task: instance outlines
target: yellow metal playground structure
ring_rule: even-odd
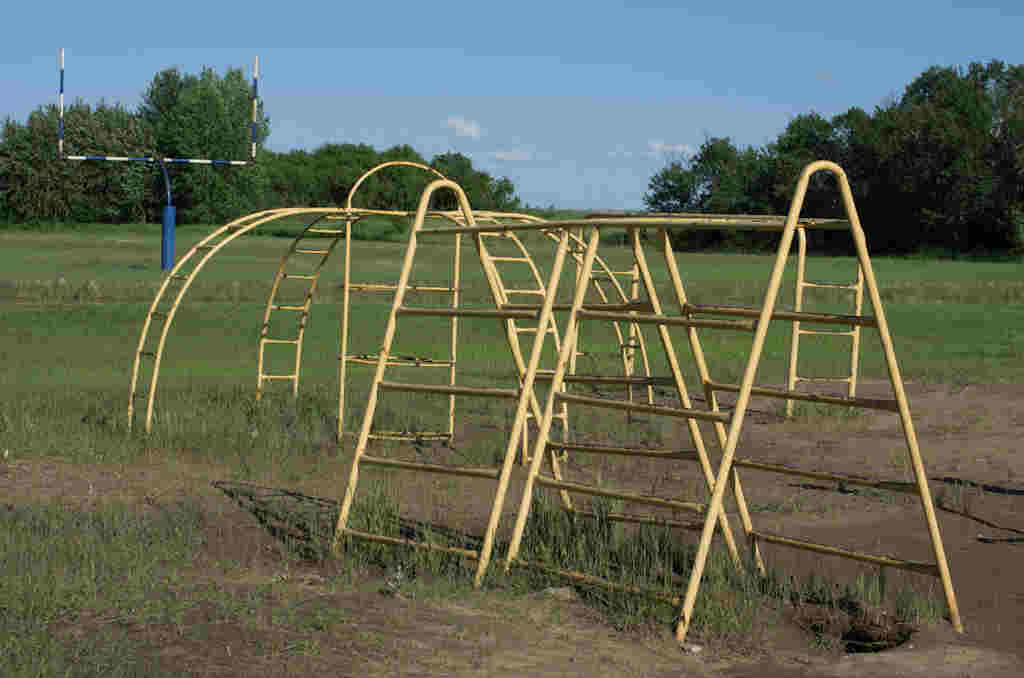
[[[414,212],[357,208],[352,205],[360,189],[371,176],[388,168],[412,168],[444,180],[444,176],[429,166],[405,161],[392,161],[378,165],[361,175],[350,190],[344,208],[288,208],[267,210],[247,215],[215,230],[190,249],[166,275],[147,311],[133,363],[128,413],[129,431],[140,418],[145,432],[152,430],[160,369],[173,322],[187,292],[205,266],[236,239],[257,228],[293,218],[308,220],[283,255],[267,301],[259,335],[257,369],[257,391],[261,396],[270,381],[286,381],[293,395],[298,395],[305,333],[320,276],[339,245],[343,251],[343,296],[339,346],[338,439],[343,433],[346,383],[350,364],[377,364],[377,354],[349,352],[352,292],[394,292],[394,283],[356,282],[351,276],[352,236],[360,221],[368,216],[413,217]],[[501,251],[493,255],[483,241],[479,249],[495,304],[506,304],[513,300],[539,299],[544,293],[543,279],[531,253],[513,231],[499,231],[492,237],[484,236]],[[637,289],[636,270],[613,271],[600,259],[596,264],[601,279],[593,282],[591,288],[601,299],[627,304]],[[649,373],[645,345],[636,325],[615,323],[613,327],[620,346],[620,362],[624,374]],[[449,357],[445,360],[415,356],[389,356],[389,366],[448,370],[449,385],[455,386],[458,337],[457,314],[450,315]],[[408,291],[445,297],[451,310],[460,307],[461,236],[453,235],[451,276],[448,283],[415,285]],[[385,431],[374,435],[400,440],[450,439],[454,434],[454,395],[449,400],[448,426],[442,431]],[[536,333],[537,328],[511,317],[504,325],[512,355],[520,371],[525,370],[519,337]],[[475,212],[476,223],[500,224],[541,224],[544,220],[527,214],[494,212]],[[270,336],[272,318],[280,314],[295,316],[292,336]],[[427,211],[424,219],[457,225],[466,223],[461,212]],[[289,367],[276,373],[268,371],[269,353],[276,348],[289,352],[289,360],[276,356],[275,364],[286,363]],[[583,242],[578,234],[571,234],[571,262],[582,264]],[[287,280],[305,284],[300,293],[281,298]],[[555,346],[560,346],[561,336],[552,322],[542,334],[551,336]],[[557,245],[556,231],[549,231],[544,241]],[[566,422],[566,414],[560,413],[557,420]],[[539,419],[539,409],[531,414]],[[648,401],[654,396],[648,388]]]
[[[351,207],[356,183],[344,208],[274,210],[254,214],[218,229],[189,252],[165,280],[147,315],[133,369],[131,415],[137,399],[146,399],[145,429],[150,430],[160,359],[174,314],[196,274],[215,253],[244,232],[283,216],[302,214],[312,218],[282,260],[266,310],[260,341],[259,387],[269,380],[287,380],[297,393],[303,333],[320,272],[338,243],[345,238],[344,306],[340,342],[339,436],[343,412],[346,363],[354,360],[376,366],[335,531],[336,553],[350,538],[453,553],[476,562],[476,583],[480,586],[494,549],[517,460],[523,463],[510,541],[502,553],[505,567],[545,564],[524,562],[518,554],[537,486],[558,491],[566,511],[586,512],[573,506],[573,494],[618,499],[627,509],[609,519],[685,528],[701,532],[696,557],[685,592],[672,600],[680,607],[676,636],[681,642],[688,631],[714,533],[720,528],[733,563],[742,569],[741,542],[758,572],[765,573],[760,544],[772,544],[929,575],[940,580],[953,628],[963,630],[946,556],[903,383],[864,236],[845,172],[836,164],[820,160],[804,168],[786,216],[671,214],[546,221],[527,215],[473,211],[459,185],[439,176],[425,188],[415,213],[367,210]],[[769,533],[753,523],[737,469],[742,468],[917,494],[934,559],[922,562],[875,554]],[[761,462],[736,454],[751,396],[887,411],[899,417],[915,482],[903,483],[843,476]],[[480,548],[461,548],[358,530],[350,522],[363,466],[480,479],[495,483]],[[668,235],[675,229],[741,229],[780,233],[780,241],[760,308],[691,303]],[[496,398],[514,405],[514,419],[505,432],[504,451],[495,467],[455,466],[401,458],[394,453],[404,440],[416,446],[425,439],[450,439],[454,432],[456,398]],[[571,481],[562,472],[568,454],[698,463],[710,500],[704,503]],[[588,442],[571,433],[568,407],[611,409],[683,423],[693,450],[655,449]],[[352,283],[349,266],[352,226],[371,213],[413,218],[399,279],[395,285]],[[506,385],[470,386],[456,382],[458,323],[461,318],[491,319],[502,324],[518,375]],[[848,328],[830,333],[851,337],[851,375],[831,379],[847,383],[847,396],[798,391],[796,374],[800,323]],[[852,235],[858,262],[858,280],[853,284],[809,283],[804,278],[805,230],[841,230]],[[380,352],[350,356],[347,347],[349,291],[363,289],[394,291]],[[379,430],[378,401],[384,392],[440,396],[447,404],[447,429]],[[752,334],[752,340],[739,384],[714,380],[698,330]],[[441,322],[450,337],[450,360],[426,363],[424,359],[391,354],[400,322]],[[885,399],[856,396],[860,329],[878,332],[893,396]],[[787,388],[754,383],[769,328],[775,322],[794,324]],[[621,348],[614,372],[579,374],[581,328],[598,323],[611,325]],[[809,180],[817,171],[833,174],[838,184],[847,219],[800,219]],[[416,259],[426,239],[451,238],[455,262],[449,284],[413,280]],[[462,237],[472,239],[492,301],[491,307],[460,305]],[[802,290],[814,286],[832,286],[855,293],[854,314],[815,313],[802,310]],[[296,256],[316,257],[304,303],[284,304],[275,298],[279,282],[293,274],[287,265]],[[599,256],[602,233],[626,230],[633,266],[615,271]],[[783,273],[795,237],[799,245],[795,309],[777,309]],[[281,374],[264,374],[263,350],[276,342],[295,348],[294,371]],[[689,392],[669,328],[682,328],[699,381],[699,397]],[[548,277],[544,279],[523,243],[527,234],[540,234],[556,248]],[[298,338],[267,337],[266,327],[272,312],[298,314]],[[429,366],[448,369],[446,383],[393,379],[390,370]],[[654,327],[667,375],[653,375],[641,326]],[[635,505],[697,515],[700,522],[684,523],[633,511]],[[428,208],[437,191],[453,191],[460,209],[441,213]],[[663,257],[669,281],[656,282],[648,262],[648,249]],[[604,384],[626,389],[626,398],[597,397],[574,387],[598,388]],[[530,284],[516,283],[502,270],[512,264],[528,267]],[[576,581],[617,586],[585,572],[557,571]],[[673,404],[654,401],[655,385],[671,387]],[[329,245],[310,247],[301,242],[308,232],[330,240]],[[498,242],[512,243],[519,254],[491,253]],[[730,485],[737,515],[727,515],[723,501]],[[445,296],[447,304],[410,303],[431,295]],[[136,391],[148,364],[149,391]],[[698,422],[714,427],[710,446]],[[719,393],[736,394],[731,406],[719,402]],[[865,288],[872,315],[861,314]],[[572,279],[564,275],[567,262],[576,269]],[[720,455],[716,470],[708,448]],[[540,471],[546,458],[551,473]],[[523,333],[534,339],[522,344]]]

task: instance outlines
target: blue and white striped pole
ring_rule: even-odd
[[[176,221],[176,209],[173,205],[170,178],[166,168],[166,164],[204,165],[217,166],[245,166],[256,159],[258,107],[258,56],[254,57],[251,101],[252,105],[251,136],[251,161],[190,158],[160,158],[153,156],[132,157],[128,156],[86,155],[64,155],[64,107],[65,53],[62,47],[59,54],[60,83],[59,88],[58,150],[59,159],[78,161],[138,162],[150,164],[159,164],[164,177],[167,196],[167,203],[163,210],[162,221],[161,266],[164,271],[170,270],[174,264],[174,236]]]

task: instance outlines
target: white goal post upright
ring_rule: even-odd
[[[164,271],[170,270],[174,265],[174,232],[176,221],[176,210],[173,204],[170,178],[166,168],[168,164],[223,166],[245,166],[256,160],[257,135],[259,62],[258,56],[254,56],[251,98],[251,143],[249,160],[214,159],[204,158],[169,158],[156,155],[135,157],[129,156],[97,155],[66,155],[64,145],[64,97],[65,75],[65,51],[62,47],[59,52],[59,95],[58,118],[58,157],[63,160],[88,161],[138,162],[160,166],[164,177],[167,199],[167,203],[163,210],[161,252],[161,266]]]

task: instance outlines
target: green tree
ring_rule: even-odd
[[[61,160],[57,153],[58,108],[50,104],[33,111],[23,125],[9,118],[4,122],[0,146],[0,213],[5,219],[18,222],[61,221],[90,222],[120,222],[145,220],[149,187],[149,171],[141,164]],[[65,109],[65,153],[72,155],[114,154],[128,156],[145,156],[152,141],[149,129],[138,117],[121,106],[101,103],[94,108],[79,101]]]
[[[250,158],[252,107],[249,85],[240,69],[228,69],[222,77],[212,68],[204,68],[199,75],[183,74],[175,67],[157,73],[144,93],[137,115],[151,128],[155,148],[151,152],[166,157],[240,160]],[[179,222],[222,222],[242,214],[261,202],[268,185],[268,178],[260,163],[243,168],[216,166],[173,165],[169,167],[174,189],[174,199],[179,208]],[[261,101],[257,108],[256,143],[261,146],[269,134],[269,119],[265,116]],[[163,178],[154,172],[154,196],[161,196]]]

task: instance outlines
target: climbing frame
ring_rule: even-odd
[[[339,380],[337,440],[344,434],[345,391],[351,365],[377,365],[377,354],[373,351],[352,352],[349,345],[353,293],[393,293],[397,286],[391,282],[355,281],[352,274],[353,236],[360,222],[369,217],[414,218],[414,211],[358,208],[353,205],[361,187],[375,174],[387,168],[412,168],[444,180],[445,176],[427,165],[406,161],[389,161],[376,166],[363,173],[348,192],[345,207],[272,209],[251,214],[219,227],[192,247],[164,278],[148,310],[134,355],[128,413],[129,430],[144,410],[143,431],[151,432],[160,369],[173,321],[187,293],[200,271],[233,241],[254,229],[296,220],[306,220],[283,255],[274,278],[258,334],[257,371],[257,398],[266,394],[274,383],[285,382],[292,397],[298,394],[305,336],[312,310],[311,305],[321,277],[333,254],[343,251],[342,316],[339,334]],[[493,256],[494,284],[509,299],[540,299],[544,297],[545,284],[529,250],[505,224],[540,224],[545,220],[526,214],[485,211],[475,213],[476,222],[496,225],[492,240],[512,244],[513,257]],[[458,342],[457,316],[449,317],[448,356],[429,358],[418,355],[391,356],[392,366],[447,370],[449,385],[454,385]],[[445,298],[452,309],[460,305],[461,238],[456,232],[452,238],[452,274],[447,282],[428,281],[409,287],[409,291]],[[627,290],[636,278],[614,272],[599,259],[596,264],[604,282],[595,282],[593,288],[600,297],[627,300]],[[448,424],[435,431],[377,431],[379,437],[408,441],[451,440],[454,431],[455,397],[449,396]],[[632,341],[633,347],[621,350],[624,371],[649,370],[642,341],[622,340],[636,332],[636,326],[613,325],[621,344]],[[428,210],[423,217],[456,225],[466,223],[461,212]],[[536,328],[509,318],[507,331],[516,337],[536,332]],[[569,258],[579,266],[581,246],[578,236],[570,235]],[[530,274],[524,283],[506,269],[522,265]],[[540,245],[557,247],[559,236],[547,232]],[[517,340],[512,353],[525,372],[525,362]],[[558,346],[560,335],[554,322],[546,329]],[[522,444],[523,458],[529,446],[525,437]]]
[[[807,166],[801,175],[787,216],[664,215],[591,220],[590,248],[576,290],[516,520],[505,564],[506,568],[516,564],[535,486],[617,498],[633,503],[680,509],[679,502],[570,483],[540,473],[540,460],[544,451],[568,447],[578,453],[699,459],[706,476],[710,474],[698,433],[692,435],[695,451],[646,450],[554,441],[548,437],[553,412],[560,403],[640,412],[685,420],[692,433],[698,420],[712,421],[722,454],[717,473],[707,478],[712,491],[709,504],[686,507],[702,515],[701,537],[681,609],[676,635],[681,642],[686,636],[716,526],[721,526],[735,560],[736,556],[722,504],[730,479],[752,559],[763,573],[759,543],[769,543],[927,574],[940,578],[953,628],[962,632],[960,616],[909,407],[864,236],[845,172],[836,164],[820,160]],[[769,533],[753,527],[736,468],[744,468],[910,492],[919,496],[935,559],[932,563],[909,561],[885,555],[869,554]],[[832,404],[894,412],[900,417],[915,483],[895,483],[805,471],[736,457],[737,447],[751,396]],[[802,322],[877,329],[895,398],[883,399],[813,394],[754,384],[768,329],[773,321]],[[651,406],[627,401],[576,396],[560,389],[567,374],[581,319],[598,318],[656,325],[683,407]],[[693,304],[688,301],[668,233],[679,228],[764,230],[781,232],[781,238],[761,308]],[[852,236],[874,315],[843,315],[776,310],[776,303],[787,257],[797,228],[848,230]],[[639,269],[652,306],[652,313],[592,311],[583,302],[583,291],[592,276],[592,264],[602,228],[628,229]],[[697,329],[753,333],[753,340],[740,384],[718,383],[711,378]],[[847,221],[799,219],[810,176],[821,171],[832,173],[839,185]],[[702,410],[691,408],[667,331],[670,326],[685,327],[708,407]],[[656,241],[666,262],[677,312],[672,315],[662,310],[645,256],[640,231],[645,228],[657,229]],[[719,391],[738,394],[731,411],[724,411],[715,396]],[[597,578],[581,573],[565,573],[594,583]],[[578,222],[551,222],[565,229]],[[636,516],[636,522],[658,522]]]
[[[581,251],[579,238],[568,229],[552,229],[542,220],[521,215],[483,213],[477,218],[457,183],[437,179],[426,188],[413,224],[375,370],[336,529],[335,550],[340,550],[346,540],[352,538],[451,552],[477,560],[476,580],[479,584],[489,561],[514,462],[523,449],[530,419],[539,423],[542,411],[535,387],[540,378],[554,376],[554,363],[545,371],[543,364],[545,346],[563,347],[554,316],[557,309],[568,310],[571,305],[555,303],[566,261],[573,261],[606,274],[604,287],[589,280],[581,289],[599,299],[600,308],[622,310],[636,308],[614,272],[603,263],[596,264],[593,246]],[[482,546],[473,550],[366,532],[349,524],[363,466],[494,480],[496,484]],[[500,467],[473,467],[437,464],[386,456],[396,446],[382,445],[376,433],[379,403],[383,394],[404,393],[515,401],[516,409]],[[461,385],[396,381],[389,374],[395,366],[390,360],[401,320],[412,318],[433,318],[440,321],[453,318],[493,319],[501,324],[514,366],[505,385],[483,387]],[[492,306],[413,306],[407,302],[408,291],[416,289],[412,276],[423,236],[472,237]],[[518,236],[531,232],[558,242],[551,270],[546,282]],[[426,208],[434,191],[451,190],[459,198],[460,216],[443,215],[457,224],[437,227],[426,223],[432,216]],[[640,332],[628,318],[611,323],[618,343]],[[647,363],[641,340],[637,340],[623,369],[637,370]],[[543,449],[540,455],[548,460],[554,477],[559,478],[564,457]],[[548,435],[554,422],[568,423],[567,405],[549,412]],[[618,377],[624,383],[650,384],[646,376]],[[527,273],[516,276],[505,269],[511,266],[526,267]],[[527,354],[521,339],[524,334],[534,337]],[[511,245],[504,253],[491,252],[500,244]],[[572,506],[567,492],[562,494],[566,506]],[[524,299],[533,299],[533,303],[514,303]],[[615,355],[623,359],[621,348]]]

